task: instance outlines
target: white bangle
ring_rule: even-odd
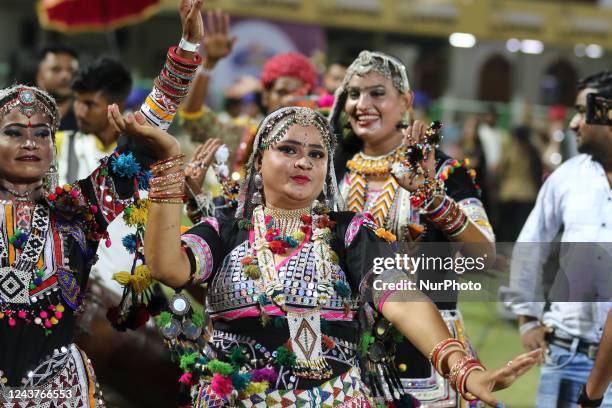
[[[542,324],[537,320],[533,321],[530,321],[521,325],[519,328],[519,331],[520,335],[523,335],[529,331],[538,327]]]
[[[181,38],[178,47],[183,50],[187,52],[197,52],[198,49],[200,45],[199,43],[193,43],[189,41],[188,42],[185,38]]]
[[[208,77],[212,76],[213,72],[214,69],[210,69],[206,68],[202,65],[200,65],[197,70],[196,73],[203,76]]]

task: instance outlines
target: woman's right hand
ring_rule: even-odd
[[[228,13],[218,10],[216,11],[210,11],[206,13],[206,24],[204,40],[202,45],[205,52],[206,57],[203,62],[206,68],[212,69],[218,61],[230,54],[237,39],[236,37],[229,38],[230,17]]]
[[[181,153],[180,145],[177,139],[171,135],[157,127],[150,126],[141,112],[129,113],[123,116],[121,113],[117,104],[113,104],[108,106],[108,118],[111,125],[120,133],[135,139],[139,143],[152,150],[158,159],[164,159]]]
[[[196,149],[190,162],[185,169],[185,173],[187,186],[187,194],[194,197],[201,193],[202,185],[209,167],[213,162],[216,152],[223,144],[221,139],[209,139],[204,143],[199,145]]]

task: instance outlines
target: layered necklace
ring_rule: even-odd
[[[347,162],[347,166],[350,171],[350,186],[347,205],[349,210],[353,212],[361,212],[365,210],[366,200],[368,189],[368,184],[367,177],[374,176],[388,175],[380,194],[372,203],[370,212],[377,224],[381,227],[385,227],[388,215],[394,201],[399,185],[395,178],[390,174],[394,163],[402,161],[407,149],[403,144],[402,144],[390,152],[381,156],[369,156],[359,151],[352,159]]]

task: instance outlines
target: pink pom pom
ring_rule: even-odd
[[[58,311],[59,312],[55,312],[55,316],[57,319],[61,319],[63,315],[63,313]]]
[[[215,373],[212,378],[211,387],[212,389],[218,396],[223,397],[231,393],[233,388],[231,380],[229,377],[223,376],[218,373]]]
[[[98,207],[95,205],[91,205],[90,207],[90,211],[94,214],[96,214],[98,211]]]
[[[108,238],[105,242],[105,246],[108,248],[110,248],[111,244],[111,240],[109,239]]]
[[[191,386],[192,384],[192,374],[188,372],[184,372],[179,379],[179,382],[188,386]]]
[[[51,321],[47,319],[47,320],[44,321],[44,324],[45,328],[51,328],[53,325]]]
[[[46,319],[48,317],[48,313],[45,311],[41,311],[39,315],[42,319]]]
[[[334,100],[334,96],[330,94],[323,96],[319,98],[318,103],[319,107],[322,108],[328,108],[333,106]]]
[[[73,198],[77,198],[79,194],[78,191],[73,189],[73,190],[70,191],[70,196]]]
[[[17,324],[16,323],[15,319],[11,318],[9,318],[8,321],[9,326],[13,327]]]
[[[22,319],[25,319],[27,315],[27,313],[25,311],[21,310],[19,311],[18,312],[18,317]]]

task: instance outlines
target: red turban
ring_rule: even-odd
[[[279,54],[269,59],[264,65],[262,70],[261,79],[264,88],[269,88],[280,77],[287,76],[297,78],[310,86],[309,91],[313,91],[317,85],[317,75],[314,67],[307,57],[300,53],[294,52]]]

